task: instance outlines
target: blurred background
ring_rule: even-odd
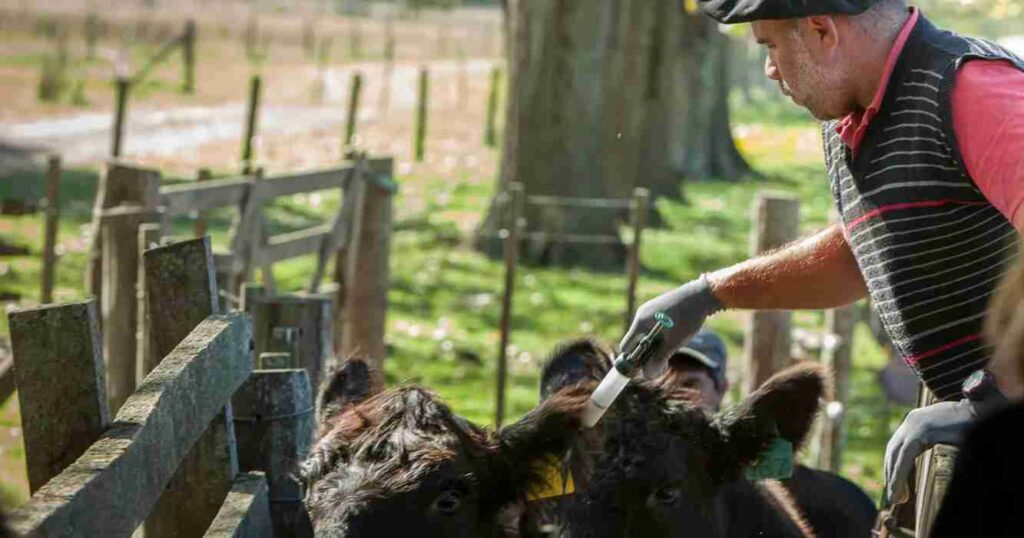
[[[162,170],[167,181],[194,181],[201,167],[216,177],[236,175],[247,165],[275,173],[337,164],[349,144],[374,154],[394,156],[398,186],[392,244],[385,372],[388,384],[419,383],[439,392],[458,412],[481,424],[494,424],[494,385],[504,273],[497,233],[502,226],[494,196],[510,181],[523,182],[528,195],[587,200],[628,200],[637,186],[649,190],[653,203],[639,254],[638,303],[707,271],[745,259],[751,251],[751,208],[758,191],[780,191],[799,200],[799,232],[808,234],[828,223],[832,209],[821,153],[820,126],[763,76],[764,56],[744,25],[722,29],[697,13],[692,0],[411,0],[401,1],[335,0],[0,0],[0,299],[10,306],[38,304],[46,156],[58,152],[63,160],[55,302],[83,298],[89,221],[98,178],[110,153],[118,79],[130,80],[121,152],[123,158]],[[593,205],[586,207],[539,206],[526,209],[528,240],[518,269],[510,323],[508,418],[513,419],[536,405],[538,369],[546,354],[567,337],[587,335],[617,343],[627,317],[627,249],[632,238],[629,211]],[[914,399],[916,387],[872,323],[867,305],[858,305],[852,347],[851,393],[845,414],[847,437],[841,471],[878,498],[884,443]],[[925,0],[913,3],[942,27],[992,39],[1024,54],[1024,2],[1015,0]],[[7,398],[0,409],[0,505],[18,505],[28,497],[17,398]],[[309,227],[338,209],[338,195],[313,193],[280,200],[270,210],[269,226],[275,234]],[[829,345],[823,312],[795,312],[791,357],[817,360]],[[731,398],[739,398],[745,375],[743,353],[746,313],[726,312],[710,322],[730,344]],[[279,264],[276,275],[281,290],[300,289],[316,262],[309,256]],[[257,128],[246,160],[244,128],[254,76],[260,85]],[[232,217],[226,212],[209,215],[214,244],[225,242]],[[0,322],[0,361],[10,354],[5,316]]]

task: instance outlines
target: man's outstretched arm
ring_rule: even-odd
[[[708,278],[713,293],[725,309],[826,309],[846,305],[866,296],[867,290],[862,276],[839,223],[773,252],[712,273]]]
[[[778,250],[702,277],[644,303],[638,310],[629,330],[620,343],[620,351],[629,351],[655,324],[655,313],[664,312],[674,321],[673,327],[663,332],[662,342],[644,370],[647,377],[659,375],[671,353],[696,333],[704,323],[707,317],[723,309],[818,309],[842,306],[865,296],[866,287],[840,225],[834,225],[823,231]]]

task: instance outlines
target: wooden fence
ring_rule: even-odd
[[[26,454],[32,498],[10,515],[13,531],[26,536],[128,536],[146,521],[146,529],[194,535],[209,528],[229,530],[224,537],[252,522],[268,521],[264,481],[261,473],[240,474],[231,418],[231,398],[252,374],[251,325],[243,314],[220,315],[213,280],[213,263],[190,263],[197,257],[212,260],[207,238],[144,252],[148,308],[157,331],[151,331],[153,349],[163,357],[116,410],[111,408],[101,352],[102,332],[127,332],[117,326],[101,332],[95,301],[43,306],[9,314],[14,370],[26,442]]]
[[[138,357],[141,380],[117,411],[110,406],[108,367],[99,351],[105,332],[124,332],[117,328],[102,332],[95,300],[16,311],[9,314],[16,376],[32,498],[11,515],[12,530],[24,536],[129,536],[142,524],[151,535],[206,536],[264,536],[275,535],[308,535],[310,531],[294,476],[297,464],[309,449],[313,428],[311,368],[254,371],[253,327],[246,314],[220,314],[209,237],[146,249],[142,255],[146,311],[154,329],[146,334],[154,360]]]

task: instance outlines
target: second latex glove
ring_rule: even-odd
[[[650,300],[639,307],[629,330],[619,345],[620,352],[625,353],[631,350],[655,324],[654,315],[661,311],[669,316],[674,324],[672,328],[662,332],[663,337],[659,346],[649,361],[644,367],[644,377],[651,380],[664,372],[669,356],[698,332],[708,317],[722,309],[722,305],[714,295],[705,275],[700,278]]]
[[[965,399],[957,402],[943,402],[912,410],[906,417],[887,444],[884,463],[886,494],[889,504],[899,504],[907,501],[909,497],[908,483],[914,462],[919,455],[936,444],[959,445],[968,429],[977,419],[972,402]]]

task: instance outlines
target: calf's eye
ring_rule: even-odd
[[[462,495],[457,491],[449,490],[442,493],[435,501],[435,507],[441,514],[448,515],[454,514],[459,508],[461,504],[461,499]]]
[[[674,486],[664,486],[657,489],[653,494],[654,499],[659,505],[668,506],[675,504],[680,498],[680,493],[678,488]]]

